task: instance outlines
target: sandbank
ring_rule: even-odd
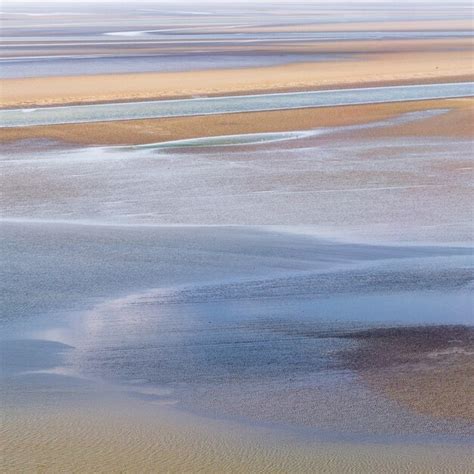
[[[451,109],[448,113],[406,125],[378,128],[376,133],[382,135],[396,133],[408,136],[426,135],[471,138],[473,133],[470,121],[474,112],[474,100],[470,98],[391,103],[289,110],[171,118],[56,125],[12,128],[4,129],[0,135],[0,144],[13,143],[19,140],[32,140],[45,139],[80,145],[121,145],[155,143],[180,139],[239,134],[306,130],[321,127],[333,127],[355,125],[388,119],[404,113],[434,109]],[[372,133],[359,130],[355,132],[344,132],[361,134]]]
[[[429,51],[365,55],[350,61],[334,61],[294,64],[266,67],[161,73],[141,73],[64,77],[46,77],[2,80],[0,84],[1,106],[12,108],[84,103],[221,95],[340,88],[411,83],[468,81],[473,79],[473,50],[463,49],[456,52]]]

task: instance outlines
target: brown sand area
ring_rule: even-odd
[[[351,369],[356,370],[364,381],[378,392],[419,413],[446,419],[463,419],[474,422],[474,398],[473,394],[474,366],[473,362],[474,350],[474,328],[464,326],[423,326],[421,327],[382,328],[349,334],[345,337],[358,340],[360,344],[357,349],[344,353],[343,358]]]
[[[471,121],[474,110],[474,100],[470,98],[455,99],[391,103],[275,111],[154,119],[137,120],[9,128],[1,129],[0,142],[4,144],[22,140],[46,139],[81,145],[121,145],[155,143],[181,139],[238,134],[305,130],[321,127],[332,127],[362,124],[392,118],[404,113],[428,110],[437,108],[450,109],[448,113],[418,122],[375,129],[377,134],[390,134],[395,133],[407,136],[417,136],[421,135],[469,138],[473,136]],[[357,130],[356,134],[374,133]]]
[[[180,72],[101,75],[65,77],[46,77],[3,80],[0,84],[1,107],[24,107],[82,103],[186,97],[302,90],[309,89],[383,85],[402,83],[443,82],[473,80],[473,49],[464,47],[455,52],[434,50],[418,52],[408,52],[365,55],[354,60],[288,64],[279,66]]]

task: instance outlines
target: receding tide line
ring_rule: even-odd
[[[455,83],[412,85],[300,92],[202,98],[83,105],[34,108],[35,109],[0,109],[0,124],[4,127],[23,127],[28,126],[94,122],[205,115],[307,108],[411,101],[474,96],[474,82]]]

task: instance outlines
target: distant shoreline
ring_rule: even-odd
[[[87,75],[70,77],[45,77],[1,80],[0,108],[15,108],[63,105],[187,98],[198,96],[236,95],[279,92],[295,92],[309,90],[451,82],[466,82],[472,80],[472,52],[465,43],[453,46],[460,50],[455,55],[445,51],[432,52],[426,44],[427,52],[412,51],[365,54],[354,61],[301,63],[280,66],[206,70],[185,72]]]

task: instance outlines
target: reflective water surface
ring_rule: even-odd
[[[3,127],[16,127],[38,125],[91,122],[198,115],[291,109],[390,102],[444,98],[466,97],[474,95],[474,83],[455,83],[381,87],[304,92],[236,96],[232,97],[220,97],[121,103],[34,108],[26,109],[8,109],[0,110],[0,120]]]

